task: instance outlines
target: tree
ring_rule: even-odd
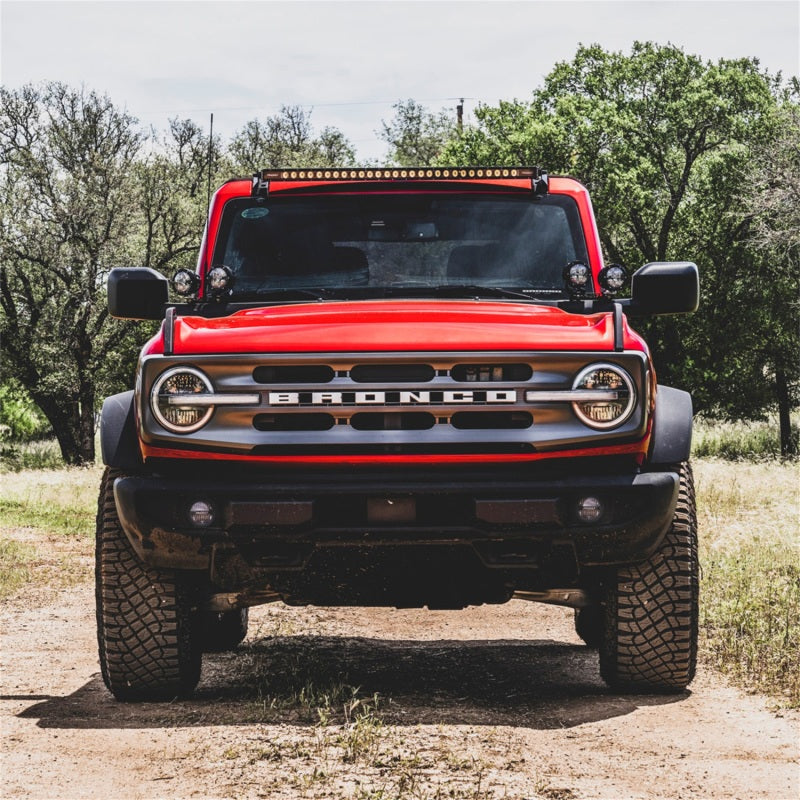
[[[767,268],[763,257],[754,246],[752,227],[736,212],[749,188],[743,181],[744,170],[774,136],[780,84],[751,59],[705,62],[674,47],[637,42],[629,55],[604,51],[600,46],[580,47],[572,61],[556,65],[529,102],[505,102],[476,109],[477,124],[449,143],[441,160],[458,163],[543,164],[548,170],[576,176],[592,191],[606,257],[634,267],[653,260],[695,260],[701,269],[702,309],[692,317],[658,319],[642,324],[652,345],[659,379],[692,390],[697,411],[722,417],[759,418],[776,402],[778,388],[766,382],[764,341],[777,341],[781,360],[791,357],[789,323],[779,312],[768,276],[757,278]]]
[[[743,185],[749,187],[745,197],[744,221],[751,224],[753,246],[761,257],[764,266],[759,275],[774,298],[769,319],[773,333],[764,343],[764,357],[775,382],[782,455],[789,456],[798,454],[798,441],[792,430],[790,412],[800,401],[800,285],[800,106],[797,101],[800,96],[800,84],[795,80],[793,98],[787,99],[777,113],[778,126],[776,135],[764,145],[742,175]]]
[[[355,152],[351,144],[341,132],[331,127],[325,127],[319,135],[315,137],[311,122],[311,114],[299,106],[283,106],[278,114],[268,117],[262,121],[257,119],[247,122],[243,128],[234,135],[228,147],[228,162],[231,173],[248,175],[264,168],[324,166],[352,166],[355,162]]]
[[[114,107],[109,98],[54,82],[39,87],[27,86],[17,90],[0,89],[0,334],[6,375],[19,380],[52,425],[66,464],[80,464],[94,461],[95,416],[98,381],[129,333],[127,325],[108,326],[104,279],[111,265],[135,263],[132,233],[136,224],[134,164],[143,143],[134,118]]]
[[[405,102],[401,101],[393,105],[395,116],[388,125],[384,120],[379,135],[390,147],[389,156],[390,163],[400,166],[425,166],[435,163],[442,153],[447,143],[457,135],[457,125],[450,111],[443,109],[435,114],[428,111],[425,107],[411,99]]]
[[[137,265],[162,270],[190,265],[190,260],[196,255],[205,222],[209,176],[213,183],[219,182],[217,171],[221,156],[219,142],[211,143],[201,128],[191,120],[171,119],[167,133],[162,136],[153,135],[152,147],[147,155],[139,157],[131,167],[136,186],[135,202],[141,218],[137,234],[137,249],[143,254]]]

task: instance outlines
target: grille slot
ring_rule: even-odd
[[[459,382],[480,382],[503,381],[523,382],[528,381],[532,377],[533,371],[529,364],[522,363],[507,363],[503,364],[458,364],[453,366],[450,372],[452,379]]]
[[[335,374],[334,369],[326,365],[276,365],[272,366],[261,366],[254,369],[253,378],[256,383],[263,384],[278,384],[287,383],[306,384],[327,383],[333,380]]]
[[[418,382],[422,383],[431,381],[435,376],[435,370],[432,366],[425,364],[360,364],[351,368],[349,377],[352,381],[358,383],[413,383]]]
[[[461,430],[500,430],[505,429],[514,430],[530,428],[533,423],[533,419],[531,413],[516,411],[487,411],[483,412],[456,412],[451,419],[451,423],[454,428]]]
[[[436,419],[433,414],[422,412],[389,412],[385,413],[373,412],[355,413],[350,420],[350,424],[354,429],[364,431],[393,430],[428,430],[436,424]]]
[[[253,421],[253,426],[260,431],[286,432],[291,431],[326,431],[335,426],[335,419],[331,414],[323,413],[300,413],[298,414],[258,414]]]

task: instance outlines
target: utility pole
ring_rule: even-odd
[[[457,113],[457,131],[459,136],[461,136],[463,129],[463,110],[464,98],[460,98],[459,104],[458,104],[456,109]]]
[[[207,218],[210,209],[211,189],[213,158],[213,129],[214,117],[213,112],[210,115],[210,125],[208,151],[207,178],[207,209],[206,216]]]

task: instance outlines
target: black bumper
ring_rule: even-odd
[[[121,523],[141,559],[152,566],[205,570],[234,552],[241,566],[271,576],[305,571],[324,552],[337,554],[332,561],[347,563],[370,550],[378,561],[400,558],[411,572],[437,552],[442,554],[441,565],[449,565],[447,552],[467,554],[478,567],[510,573],[537,570],[541,584],[548,569],[571,559],[576,569],[638,562],[647,558],[658,545],[671,522],[678,491],[678,474],[669,471],[645,473],[623,472],[555,476],[517,471],[460,473],[455,471],[374,473],[329,472],[274,474],[250,481],[219,466],[214,474],[207,471],[189,477],[172,474],[139,475],[117,479],[114,490]],[[597,497],[605,509],[596,523],[581,523],[576,512],[580,498]],[[206,527],[193,526],[188,510],[197,500],[211,505],[215,519]],[[570,576],[553,574],[554,586],[560,579],[568,584]]]

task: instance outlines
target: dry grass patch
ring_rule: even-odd
[[[737,463],[701,460],[695,463],[698,498],[702,573],[701,616],[704,655],[707,661],[749,689],[772,695],[788,706],[800,707],[800,513],[798,491],[800,472],[796,463]]]
[[[2,492],[0,499],[0,597],[12,596],[30,584],[35,575],[33,590],[51,592],[91,576],[91,560],[100,467],[54,470],[28,470],[0,473]]]

